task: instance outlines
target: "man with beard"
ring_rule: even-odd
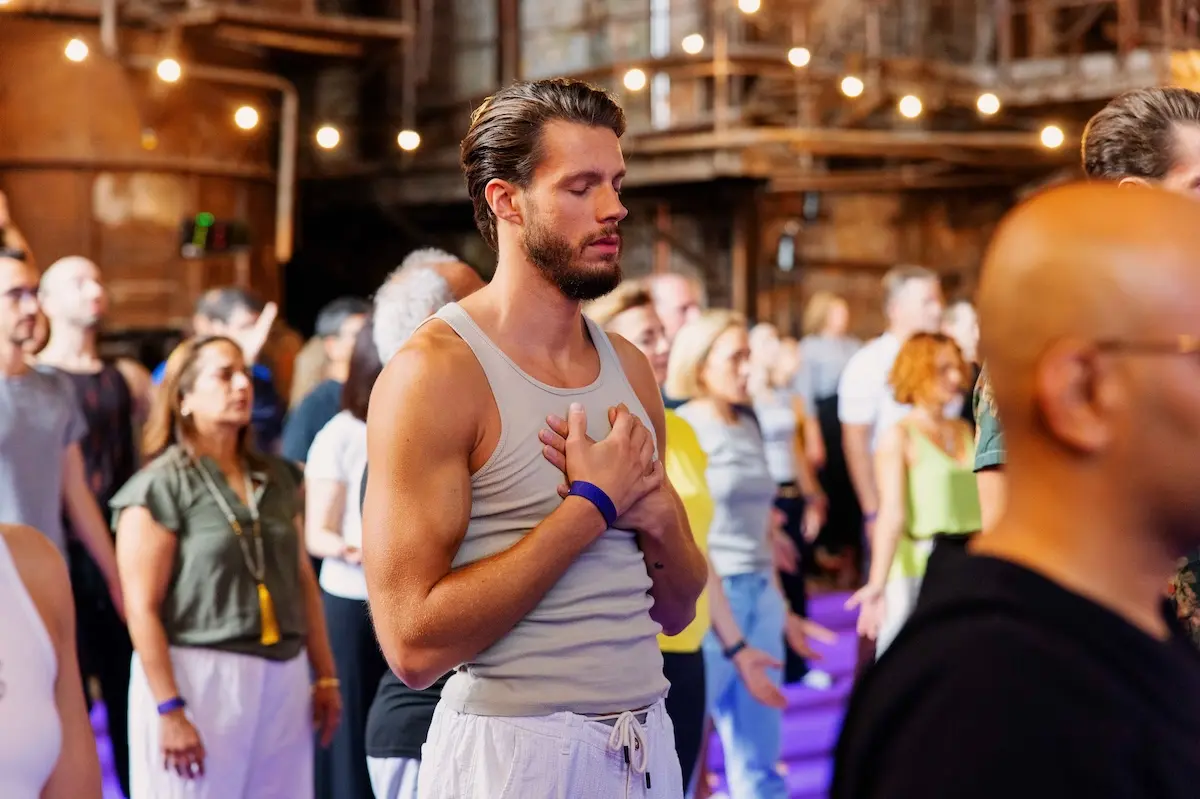
[[[665,445],[663,407],[654,374],[644,356],[630,342],[607,334],[581,315],[581,303],[611,291],[620,281],[618,225],[628,213],[619,198],[625,167],[619,142],[625,127],[624,113],[608,94],[577,81],[547,80],[506,87],[477,108],[460,154],[477,226],[499,257],[491,283],[460,302],[445,306],[393,356],[377,383],[368,418],[369,471],[364,512],[364,562],[378,638],[391,667],[408,686],[424,689],[451,668],[425,747],[418,792],[423,799],[489,799],[534,796],[682,795],[682,784],[671,727],[662,702],[667,690],[656,635],[677,633],[690,622],[706,578],[705,560],[694,544],[679,502],[655,455]],[[565,476],[548,461],[546,446],[564,416],[569,426]]]
[[[69,379],[56,371],[32,369],[23,346],[34,333],[39,310],[37,273],[26,263],[9,257],[0,257],[0,523],[28,525],[40,531],[66,555],[67,551],[63,521],[64,513],[75,535],[96,564],[100,578],[118,616],[123,614],[113,540],[89,486],[79,442],[88,430]]]
[[[90,487],[99,507],[106,508],[114,493],[135,473],[138,463],[136,431],[149,408],[150,375],[142,365],[130,359],[101,360],[98,350],[98,327],[107,309],[107,297],[98,266],[85,258],[70,256],[54,262],[40,280],[40,301],[50,325],[50,340],[38,359],[41,364],[59,369],[74,385],[74,394],[87,425],[87,433],[79,442]],[[128,759],[127,704],[132,646],[125,626],[112,605],[98,567],[75,537],[69,537],[67,544],[77,618],[78,644],[82,675],[97,678],[106,705],[114,758],[122,788],[128,796]]]

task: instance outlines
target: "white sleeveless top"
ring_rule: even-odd
[[[652,584],[633,533],[610,528],[584,550],[537,606],[504,637],[457,670],[444,687],[440,701],[457,712],[489,716],[543,716],[565,711],[581,714],[605,714],[647,707],[665,696],[669,686],[663,675],[663,662],[656,638],[662,627],[650,618]],[[471,477],[472,505],[467,532],[452,564],[456,569],[511,548],[562,503],[556,488],[564,480],[562,473],[544,459],[538,435],[550,413],[566,418],[571,402],[581,403],[587,411],[589,436],[598,440],[610,433],[606,409],[623,402],[651,428],[649,418],[625,375],[607,334],[588,319],[587,326],[600,358],[600,375],[591,385],[576,389],[553,388],[525,373],[489,339],[460,306],[451,303],[437,313],[471,348],[488,379],[502,421],[499,441],[489,460]]]
[[[58,663],[52,641],[30,595],[23,584],[4,538],[0,536],[0,619],[0,797],[7,799],[38,799],[57,762],[61,750],[62,732],[56,704],[55,687]]]

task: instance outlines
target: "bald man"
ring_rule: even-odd
[[[1019,799],[1195,797],[1200,787],[1200,658],[1163,600],[1163,587],[1180,557],[1200,541],[1200,203],[1157,189],[1096,184],[1055,188],[1018,207],[1000,225],[985,260],[980,291],[982,344],[1007,438],[1009,500],[994,528],[949,568],[930,574],[916,611],[886,655],[855,689],[837,752],[832,799]]]

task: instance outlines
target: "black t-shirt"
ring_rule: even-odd
[[[1014,563],[965,554],[946,559],[928,573],[915,613],[879,663],[870,669],[854,691],[837,750],[831,799],[1193,799],[1200,795],[1200,657],[1178,628],[1171,613],[1163,612],[1175,633],[1168,642],[1157,641],[1108,610]]]
[[[281,452],[286,459],[300,463],[305,462],[312,443],[318,433],[341,409],[341,403],[343,384],[333,380],[325,380],[320,383],[289,413],[283,426]]]
[[[428,688],[418,691],[406,686],[389,670],[381,679],[374,699],[369,710],[365,734],[366,756],[377,758],[421,758],[421,748],[426,740],[434,711],[450,673],[445,675]],[[360,496],[360,511],[365,500],[366,486],[366,471],[364,471]]]
[[[442,689],[450,675],[445,675],[427,689],[418,691],[407,687],[390,670],[382,678],[368,714],[365,735],[366,753],[368,757],[421,759],[421,748],[426,740],[435,708],[441,696]]]

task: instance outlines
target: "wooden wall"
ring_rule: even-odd
[[[13,218],[25,233],[40,267],[71,253],[92,258],[105,270],[112,296],[111,328],[177,327],[188,320],[194,299],[207,287],[233,282],[238,270],[233,256],[195,261],[179,256],[178,228],[182,219],[202,211],[250,222],[254,245],[239,266],[254,287],[271,299],[279,296],[279,276],[273,253],[275,189],[273,181],[276,97],[187,78],[169,87],[143,71],[130,70],[103,56],[94,27],[5,17],[0,34],[0,189],[8,195]],[[257,131],[242,133],[232,122],[233,111],[244,102],[258,107],[262,121]],[[157,53],[157,40],[123,29],[121,43],[126,52]],[[71,36],[82,36],[92,51],[84,64],[69,63],[62,51]],[[152,128],[153,142],[142,134]]]

